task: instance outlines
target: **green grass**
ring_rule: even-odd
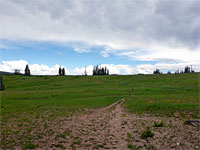
[[[1,115],[7,119],[11,117],[16,117],[24,113],[46,112],[51,111],[55,115],[60,115],[75,111],[79,109],[90,108],[95,108],[102,107],[122,98],[125,98],[129,99],[125,102],[125,107],[132,112],[136,112],[141,113],[145,111],[152,112],[170,114],[176,111],[187,111],[195,113],[198,113],[199,101],[199,74],[181,74],[177,75],[145,75],[123,76],[45,76],[29,76],[31,77],[23,76],[3,76],[3,79],[6,90],[1,93]],[[131,89],[134,88],[134,95],[131,97]]]
[[[187,117],[189,115],[194,118],[199,118],[199,82],[200,76],[199,72],[194,74],[148,75],[116,76],[21,76],[13,75],[3,76],[3,81],[5,86],[5,90],[0,92],[1,97],[0,102],[1,136],[1,149],[13,149],[13,145],[20,145],[23,149],[23,145],[28,139],[34,141],[46,134],[52,137],[53,131],[49,130],[50,125],[60,118],[72,115],[75,113],[83,113],[85,108],[96,108],[103,107],[123,98],[125,99],[124,107],[131,112],[140,113],[147,113],[171,116],[176,112],[180,113],[183,117]],[[36,134],[31,134],[37,127],[42,127],[42,131]],[[61,133],[56,137],[62,139],[69,134]],[[32,146],[29,142],[27,147]],[[18,143],[17,144],[16,139],[20,139]],[[134,88],[134,93],[132,93],[132,88]]]
[[[156,114],[172,116],[176,112],[193,114],[193,117],[197,118],[198,117],[199,107],[199,74],[180,74],[178,75],[155,75],[143,77],[138,77],[138,81],[136,81],[135,88],[135,92],[134,96],[128,98],[129,100],[125,102],[125,104],[126,108],[132,112],[142,113],[144,112],[148,112]]]
[[[54,115],[60,115],[75,111],[79,109],[90,108],[96,108],[105,106],[110,104],[123,97],[123,91],[116,92],[109,83],[102,84],[96,83],[99,81],[99,77],[92,77],[70,76],[65,77],[61,76],[33,76],[29,77],[23,76],[3,76],[3,78],[6,89],[5,91],[1,92],[1,115],[7,117],[5,118],[16,117],[23,113],[27,113],[42,112],[49,111],[54,112]],[[101,77],[100,80],[105,80]]]

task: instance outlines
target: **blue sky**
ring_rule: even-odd
[[[165,72],[169,70],[173,72],[178,69],[182,69],[187,65],[193,65],[197,72],[200,70],[200,63],[199,58],[200,54],[199,31],[200,22],[199,9],[199,0],[162,0],[147,0],[143,1],[137,0],[130,1],[113,0],[109,1],[105,0],[90,0],[86,2],[79,0],[74,1],[66,0],[55,1],[51,0],[47,1],[37,0],[1,0],[0,48],[0,71],[13,71],[18,68],[23,72],[25,65],[29,64],[33,74],[57,74],[58,65],[61,65],[66,68],[68,74],[83,74],[85,65],[90,75],[93,66],[101,64],[108,67],[113,74],[132,74],[143,73],[148,74],[153,72],[157,68]],[[55,7],[50,7],[50,4]]]
[[[13,41],[1,40],[1,43],[6,46],[5,47],[1,49],[1,55],[2,61],[5,61],[20,60],[20,59],[28,61],[31,64],[45,64],[49,66],[53,66],[56,64],[58,64],[62,66],[66,66],[70,69],[72,69],[76,67],[83,67],[91,65],[108,64],[117,64],[115,65],[124,64],[135,66],[140,64],[149,63],[154,64],[159,61],[135,61],[123,56],[117,56],[113,54],[109,55],[109,57],[103,57],[101,54],[102,49],[106,49],[105,48],[104,46],[93,46],[87,47],[88,52],[78,52],[74,50],[74,46],[79,47],[83,47],[84,44],[82,42],[81,44],[77,42],[72,44],[71,43],[67,43],[45,42],[23,41]]]

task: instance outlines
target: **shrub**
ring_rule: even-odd
[[[31,142],[33,141],[28,141],[24,146],[23,149],[34,149],[38,146],[36,145],[33,143]]]
[[[129,147],[127,148],[133,148],[133,145],[131,144],[126,145]]]
[[[164,125],[163,121],[159,122],[161,123],[154,122],[154,127],[163,127]]]
[[[145,131],[142,133],[141,137],[145,139],[151,137],[155,136],[154,135],[154,132],[153,134],[149,127],[147,127]]]

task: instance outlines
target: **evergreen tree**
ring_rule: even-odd
[[[107,70],[107,75],[109,75],[109,70]]]
[[[155,69],[157,70],[153,71],[153,74],[162,74],[159,69]]]
[[[96,75],[96,72],[94,67],[93,70],[93,75]]]
[[[179,74],[179,69],[175,71],[175,74]]]
[[[97,66],[93,68],[93,75],[109,75],[109,71],[105,66],[105,68],[100,66],[100,68],[97,64]]]
[[[59,75],[62,75],[62,70],[60,65],[59,71]]]
[[[65,68],[63,68],[62,71],[62,75],[65,75]]]
[[[85,68],[84,75],[87,76],[87,71],[85,66]]]
[[[21,74],[19,69],[15,69],[15,74]]]
[[[4,86],[2,77],[0,75],[0,90],[2,91],[6,88]]]
[[[184,72],[185,73],[190,73],[190,67],[186,66]]]
[[[25,70],[25,74],[26,76],[30,76],[30,70],[28,65],[26,65]]]
[[[171,74],[170,70],[169,72],[168,70],[167,74]]]

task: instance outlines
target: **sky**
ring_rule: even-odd
[[[67,75],[83,75],[86,67],[88,75],[92,74],[93,67],[97,65],[105,66],[110,70],[110,74],[136,74],[140,73],[147,74],[152,74],[154,69],[159,69],[164,73],[168,71],[174,72],[178,69],[183,70],[185,66],[191,66],[196,71],[200,72],[200,1],[198,0],[55,0],[0,0],[0,71],[14,72],[15,69],[20,69],[21,73],[24,73],[25,66],[28,64],[33,75],[57,75],[59,66],[64,67]]]

